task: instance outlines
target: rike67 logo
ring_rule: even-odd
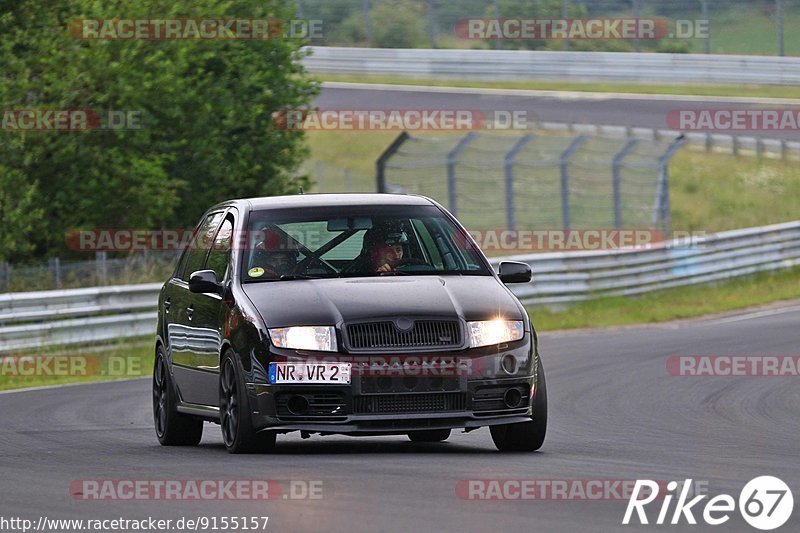
[[[773,530],[785,524],[791,516],[794,503],[791,489],[781,479],[771,476],[760,476],[749,481],[740,492],[738,500],[738,508],[744,520],[753,527],[760,530]],[[702,494],[689,499],[692,480],[688,478],[681,487],[677,481],[672,481],[667,484],[667,493],[664,497],[654,525],[670,524],[677,525],[683,520],[692,525],[697,525],[697,520],[694,513],[702,511],[702,520],[709,525],[722,525],[729,521],[737,506],[733,496],[724,494],[713,497],[702,506],[697,505],[709,496]],[[653,516],[648,517],[645,507],[659,497],[659,484],[654,480],[637,480],[630,498],[622,523],[624,525],[630,525],[635,511],[639,524],[648,525]],[[670,518],[670,508],[676,495],[678,498]]]

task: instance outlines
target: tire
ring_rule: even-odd
[[[248,397],[243,376],[232,350],[228,350],[223,357],[221,364],[219,393],[220,401],[220,424],[224,443],[228,452],[233,454],[264,453],[274,448],[276,441],[276,433],[269,431],[256,432],[252,424],[251,413]]]
[[[437,429],[435,430],[422,430],[410,432],[408,434],[409,439],[413,442],[441,442],[446,440],[450,437],[451,431],[450,429]]]
[[[496,447],[502,452],[532,452],[540,449],[544,443],[547,425],[547,396],[545,375],[540,359],[537,365],[537,379],[532,420],[528,422],[504,425],[490,426],[491,437]]]
[[[177,409],[177,393],[167,364],[163,347],[159,346],[156,353],[152,382],[153,396],[153,408],[154,424],[157,437],[162,446],[197,446],[201,440],[204,424],[203,420],[179,413]]]

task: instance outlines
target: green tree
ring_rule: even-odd
[[[427,46],[426,30],[427,19],[425,13],[424,6],[418,1],[401,0],[396,2],[388,3],[382,2],[374,6],[372,11],[374,47],[383,48],[415,48]]]
[[[0,225],[3,229],[0,255],[17,259],[63,252],[65,232],[82,227],[120,227],[153,228],[192,225],[207,207],[226,198],[294,192],[297,186],[292,175],[305,154],[302,134],[273,127],[272,112],[309,104],[317,89],[300,66],[302,40],[279,37],[267,40],[84,40],[69,35],[68,25],[76,19],[135,18],[272,18],[289,21],[296,11],[292,0],[256,0],[232,2],[223,0],[123,0],[100,2],[92,0],[16,0],[0,2],[0,65],[0,109],[96,109],[103,117],[110,110],[124,111],[142,119],[140,129],[65,132],[0,130]],[[36,211],[21,208],[24,203],[39,207],[46,231],[36,231]],[[15,228],[16,238],[6,238],[6,226]],[[14,247],[7,242],[22,239],[29,245]]]

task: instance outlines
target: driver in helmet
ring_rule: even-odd
[[[402,262],[404,257],[404,247],[408,242],[408,236],[400,224],[389,223],[369,230],[364,234],[364,251],[369,263],[369,271],[377,273],[394,271]]]
[[[274,228],[263,228],[264,236],[262,241],[256,244],[248,273],[252,277],[260,277],[265,275],[276,277],[292,274],[297,266],[299,253],[296,245],[287,234]]]

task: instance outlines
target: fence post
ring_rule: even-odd
[[[456,179],[455,168],[457,163],[457,159],[461,154],[473,141],[479,134],[473,131],[460,140],[456,146],[447,154],[447,179],[449,210],[456,217],[457,209]]]
[[[702,20],[708,22],[707,27],[707,34],[705,38],[705,44],[704,48],[705,54],[711,54],[710,37],[711,39],[710,21],[708,11],[708,0],[701,0]]]
[[[569,162],[574,154],[588,139],[588,135],[581,135],[574,139],[567,149],[561,154],[560,161],[561,187],[562,222],[564,231],[570,228],[570,214],[569,191],[569,179],[568,168]]]
[[[706,152],[708,153],[712,152],[713,146],[713,141],[712,134],[707,132],[705,140],[705,144]]]
[[[506,155],[504,159],[504,168],[506,200],[507,224],[509,230],[514,230],[516,227],[514,193],[514,184],[513,167],[515,159],[521,150],[533,139],[532,135],[528,134],[519,139],[512,148]]]
[[[435,2],[437,0],[427,0],[428,29],[429,38],[430,44],[430,49],[436,49],[437,47],[436,9]]]
[[[106,262],[107,252],[103,251],[96,251],[95,254],[95,258],[96,276],[99,284],[104,286],[107,282],[107,267]]]
[[[737,135],[733,135],[732,138],[732,152],[734,156],[738,156],[739,152],[739,138]]]
[[[786,140],[782,138],[781,143],[781,159],[785,161],[788,157],[788,144]]]
[[[621,228],[623,222],[621,200],[621,168],[624,158],[634,150],[638,143],[638,139],[630,139],[624,146],[614,157],[612,170],[613,172],[613,182],[612,182],[614,201],[615,228]]]
[[[782,57],[785,56],[784,22],[785,17],[784,12],[783,0],[776,0],[776,29],[778,44],[778,55]]]
[[[317,191],[320,193],[324,192],[323,182],[324,180],[324,169],[323,165],[321,161],[316,161],[315,166],[315,172],[316,176],[315,176]]]
[[[764,145],[763,141],[760,137],[756,137],[755,141],[756,143],[756,155],[758,159],[762,159],[764,150]]]
[[[499,8],[498,4],[498,0],[492,0],[492,5],[493,15],[495,19],[499,20],[501,17]],[[502,39],[499,35],[494,41],[494,48],[499,50],[503,48],[502,43]]]
[[[0,264],[0,281],[2,281],[2,290],[6,291],[10,290],[10,275],[11,275],[9,262],[3,260]]]
[[[376,162],[376,177],[377,193],[387,193],[387,187],[385,173],[385,166],[388,161],[410,137],[408,133],[404,131],[393,141],[381,155]]]
[[[653,212],[652,223],[652,227],[658,227],[658,219],[661,218],[665,235],[667,239],[671,231],[669,183],[668,165],[670,160],[675,154],[686,142],[686,137],[682,134],[675,139],[658,161],[659,175],[657,187],[657,195]]]
[[[372,47],[372,36],[371,13],[371,0],[362,0],[362,6],[364,14],[364,23],[365,35],[368,47]]]
[[[62,284],[61,283],[61,269],[60,260],[57,256],[49,259],[49,270],[51,271],[53,278],[53,282],[56,289],[60,289]]]

